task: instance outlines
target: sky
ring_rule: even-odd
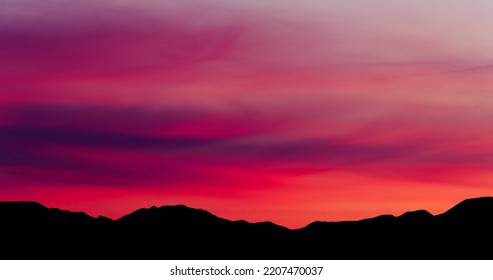
[[[273,0],[261,1],[191,0],[175,1],[81,0],[0,0],[0,200],[33,200],[48,206],[117,218],[143,207],[184,204],[231,220],[270,221],[292,228],[299,228],[315,220],[330,221],[354,220],[385,214],[399,215],[410,210],[425,209],[437,215],[466,198],[493,195],[493,51],[493,41],[490,30],[493,25],[493,2],[484,0],[459,1],[455,0],[412,1],[397,0],[353,1],[331,0]]]

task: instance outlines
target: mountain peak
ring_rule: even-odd
[[[485,222],[489,221],[493,214],[493,197],[486,196],[488,197],[481,197],[468,199],[464,200],[444,213],[437,216],[443,218],[450,219],[454,219],[458,221],[465,221],[469,222],[476,221],[474,222],[481,221]]]
[[[40,203],[32,201],[6,201],[4,202],[0,202],[0,207],[7,207],[26,208],[42,208],[47,209],[47,207],[46,207]]]
[[[487,197],[481,197],[468,199],[464,200],[444,213],[443,214],[447,215],[454,214],[471,215],[480,214],[493,211],[493,197],[485,196]]]
[[[431,213],[425,210],[418,210],[414,211],[409,211],[397,217],[400,219],[414,220],[419,219],[425,219],[432,218],[433,216]]]
[[[174,205],[170,206],[163,206],[159,207],[153,206],[149,208],[142,208],[131,213],[117,220],[119,222],[127,223],[128,222],[141,222],[145,221],[145,223],[179,223],[177,224],[190,223],[194,224],[197,223],[203,224],[220,222],[225,220],[214,215],[202,209],[197,209],[182,205]]]

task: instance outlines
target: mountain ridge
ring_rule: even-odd
[[[205,210],[193,208],[183,205],[167,205],[158,207],[140,208],[115,220],[100,216],[96,218],[81,212],[73,212],[56,208],[48,208],[37,202],[24,201],[14,202],[0,202],[0,250],[0,258],[9,259],[100,259],[259,259],[348,259],[471,258],[493,258],[493,242],[489,240],[493,233],[493,197],[479,197],[463,200],[443,213],[434,215],[425,210],[409,211],[397,216],[387,214],[354,221],[315,221],[301,228],[290,229],[268,221],[252,223],[242,220],[233,221],[219,217]]]

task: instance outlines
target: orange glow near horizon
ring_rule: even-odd
[[[161,190],[157,187],[142,189],[107,188],[94,186],[21,188],[18,192],[6,192],[4,189],[0,190],[0,195],[4,200],[19,201],[37,201],[48,207],[87,213],[95,217],[102,215],[113,219],[117,219],[138,209],[154,206],[177,205],[183,204],[189,207],[207,210],[217,216],[232,220],[246,220],[250,222],[270,221],[289,228],[301,228],[314,221],[351,221],[387,214],[398,216],[408,211],[423,209],[435,215],[445,212],[464,199],[492,195],[489,187],[485,185],[470,186],[445,183],[404,182],[397,180],[383,180],[373,177],[360,178],[354,174],[337,173],[330,176],[323,174],[300,176],[290,182],[289,186],[270,187],[247,190],[240,194],[227,194],[219,188],[209,188],[207,193],[198,192],[191,187],[189,191],[177,190]]]

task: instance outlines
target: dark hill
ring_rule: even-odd
[[[425,210],[407,212],[399,216],[385,215],[356,221],[334,222],[314,222],[304,228],[292,230],[268,222],[254,223],[227,220],[216,216],[204,210],[191,208],[181,205],[140,209],[115,221],[103,217],[95,218],[86,214],[48,208],[36,202],[0,202],[0,258],[5,259],[493,259],[493,197],[481,197],[463,201],[442,214],[434,216]]]
[[[481,198],[467,199],[461,202],[444,213],[438,216],[438,217],[452,221],[456,222],[473,223],[489,223],[493,222],[493,197],[479,197]]]
[[[87,239],[111,226],[112,220],[104,217],[94,218],[82,212],[71,212],[54,208],[50,209],[36,202],[22,202],[0,202],[0,233],[2,253],[0,255],[5,258],[14,258],[18,259],[31,258],[45,258],[47,252],[54,250],[60,254],[56,255],[60,258],[72,256],[72,252],[65,252],[79,245],[73,241]]]
[[[206,259],[213,255],[217,255],[227,259],[236,258],[241,254],[251,255],[262,245],[266,246],[286,237],[289,232],[286,228],[268,222],[262,223],[250,223],[243,221],[235,222],[218,217],[204,210],[190,208],[182,205],[174,206],[152,207],[148,209],[140,209],[116,221],[106,242],[110,249],[109,252],[118,252],[119,257],[134,258],[135,254],[144,256],[149,254],[149,248],[153,249],[153,258],[166,259],[189,259],[193,258]],[[264,257],[274,256],[272,252],[265,252]],[[277,254],[284,248],[280,247],[273,253]],[[138,240],[138,242],[128,242],[128,240]]]

